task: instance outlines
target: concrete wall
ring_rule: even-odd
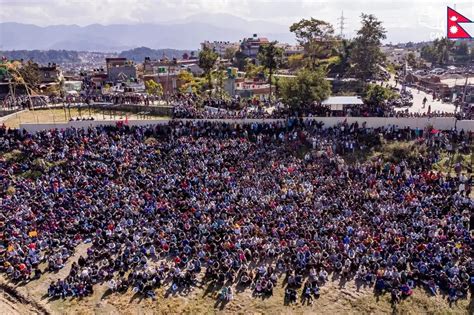
[[[97,104],[92,104],[91,107],[104,111],[106,116],[110,110],[115,111],[124,111],[132,113],[149,112],[154,115],[161,116],[171,116],[173,111],[173,107],[171,106],[140,105],[138,104],[122,104],[114,105],[109,108],[104,108],[102,103]]]
[[[0,123],[2,123],[7,120],[13,117],[16,117],[16,115],[20,114],[27,111],[28,110],[15,110],[13,111],[0,111]]]
[[[407,127],[414,128],[418,128],[422,129],[429,125],[436,129],[443,130],[448,130],[455,127],[455,118],[404,118],[356,117],[314,117],[312,118],[305,118],[324,122],[324,127],[330,127],[346,120],[350,124],[357,121],[360,127],[365,122],[367,127],[387,127],[395,125],[401,128]],[[109,120],[101,121],[73,121],[65,123],[29,124],[21,124],[20,128],[26,130],[31,133],[37,132],[43,130],[56,129],[63,129],[71,127],[80,128],[84,128],[93,127],[101,125],[115,125],[118,120]],[[189,119],[192,121],[207,121],[222,122],[244,124],[249,124],[255,122],[265,122],[270,123],[283,122],[283,119],[193,119]],[[167,124],[171,119],[164,119],[162,120],[129,120],[129,126],[137,126],[163,124]],[[457,130],[463,129],[466,131],[474,131],[474,120],[457,121]],[[187,121],[188,119],[182,119],[183,121]]]

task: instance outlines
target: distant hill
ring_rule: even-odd
[[[13,50],[11,51],[0,51],[0,56],[4,56],[11,60],[32,60],[40,64],[55,63],[59,64],[66,63],[76,63],[81,61],[78,51],[54,50]]]
[[[282,42],[294,43],[294,35],[290,33],[288,27],[272,23],[260,21],[249,21],[229,15],[217,15],[208,14],[192,16],[186,19],[172,22],[165,22],[161,24],[142,24],[126,25],[122,24],[108,25],[93,24],[88,26],[66,25],[59,25],[43,27],[27,24],[9,22],[0,24],[0,50],[27,50],[37,49],[41,50],[56,49],[87,51],[116,52],[143,46],[158,49],[172,48],[180,50],[197,50],[203,40],[219,40],[238,41],[255,33],[263,37]]]
[[[184,53],[190,54],[190,50],[163,49],[153,49],[146,47],[135,48],[130,50],[122,51],[119,55],[119,57],[124,57],[128,59],[134,60],[136,62],[143,62],[146,56],[152,59],[161,59],[164,55],[170,59],[174,58],[181,59]]]

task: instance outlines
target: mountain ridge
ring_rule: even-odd
[[[14,22],[8,22],[0,23],[0,50],[19,50],[26,49],[30,50],[37,49],[41,50],[56,49],[94,51],[112,52],[125,50],[143,46],[155,49],[162,49],[172,47],[179,50],[196,50],[204,40],[219,40],[238,41],[251,36],[255,33],[281,42],[294,42],[294,36],[287,27],[270,22],[258,21],[249,21],[235,16],[230,23],[224,24],[223,19],[233,15],[214,15],[196,15],[183,19],[175,20],[173,24],[157,24],[153,23],[131,24],[116,24],[104,25],[96,23],[84,26],[74,25],[61,25],[39,26]]]

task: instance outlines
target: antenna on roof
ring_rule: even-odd
[[[344,20],[348,19],[344,17],[343,12],[344,11],[341,11],[341,15],[339,19],[338,17],[339,24],[338,22],[340,31],[340,37],[341,39],[344,38],[344,33],[343,35],[344,28],[344,24],[345,26]]]

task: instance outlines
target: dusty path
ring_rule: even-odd
[[[66,266],[57,273],[48,273],[43,275],[40,281],[33,281],[23,286],[8,285],[14,290],[14,295],[3,292],[0,296],[0,314],[100,314],[256,314],[343,314],[472,314],[474,306],[470,300],[462,300],[450,306],[441,296],[429,297],[420,289],[416,289],[414,295],[408,299],[401,302],[394,310],[391,305],[389,294],[378,297],[374,296],[371,288],[357,288],[353,281],[347,282],[342,287],[337,279],[321,288],[321,297],[310,305],[302,305],[301,301],[288,306],[283,305],[284,297],[284,291],[281,278],[274,290],[274,295],[265,299],[253,297],[250,289],[240,292],[235,292],[233,300],[225,305],[216,303],[217,291],[207,290],[207,286],[194,288],[191,292],[182,295],[178,294],[165,297],[167,287],[158,289],[156,300],[146,299],[133,294],[130,289],[126,294],[108,294],[106,285],[94,286],[94,295],[83,299],[49,300],[45,295],[50,282],[64,277],[68,274],[73,262],[78,260],[81,255],[85,255],[89,245],[81,244],[76,249],[75,255],[69,259]],[[0,277],[0,284],[6,280]]]

